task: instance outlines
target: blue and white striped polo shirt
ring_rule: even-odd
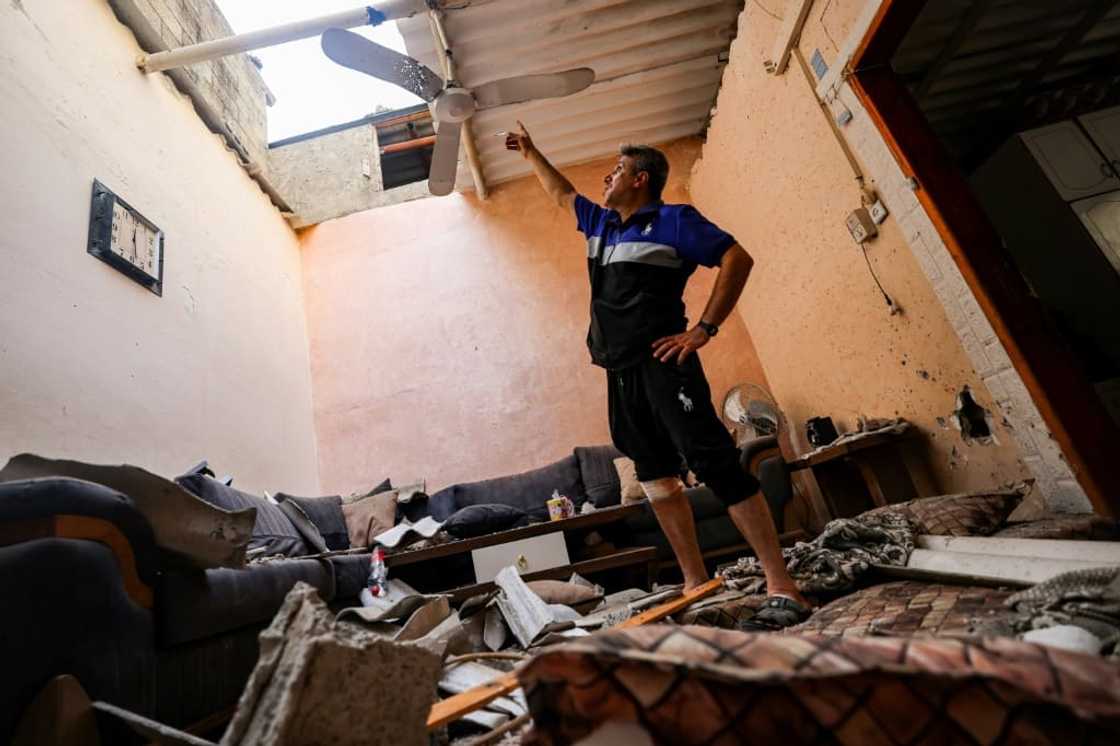
[[[735,239],[703,217],[696,209],[688,205],[667,205],[659,201],[646,205],[624,222],[616,211],[604,209],[579,194],[574,201],[578,228],[587,237],[588,267],[591,285],[591,318],[587,341],[593,363],[609,369],[624,368],[652,355],[651,344],[657,338],[683,331],[687,325],[682,295],[688,279],[698,265],[715,268]]]

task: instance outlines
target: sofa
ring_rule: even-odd
[[[369,554],[271,558],[241,567],[196,568],[159,545],[156,532],[131,496],[99,484],[75,478],[49,477],[0,481],[0,595],[5,605],[0,651],[7,672],[0,679],[0,742],[6,742],[22,712],[49,679],[64,672],[75,675],[92,699],[109,702],[175,727],[186,727],[234,706],[257,659],[257,635],[269,622],[296,581],[308,582],[335,608],[355,605],[369,570]],[[620,502],[620,482],[612,462],[619,454],[610,446],[580,447],[554,463],[523,473],[478,482],[452,485],[413,505],[441,520],[468,505],[505,501],[524,510],[533,520],[547,520],[546,501],[554,489],[573,498],[579,509],[589,500],[601,508]],[[706,551],[742,542],[722,505],[705,487],[686,490],[693,507],[701,546]],[[657,546],[664,557],[672,556],[647,504],[640,515],[630,518],[608,538],[621,545]],[[276,547],[279,520],[261,498],[237,493],[258,508],[252,541]],[[187,475],[198,493],[217,486],[218,481],[196,469]]]

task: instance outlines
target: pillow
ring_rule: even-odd
[[[898,581],[873,586],[839,598],[816,610],[808,620],[785,631],[792,634],[815,633],[829,636],[968,637],[978,625],[990,623],[1000,616],[1009,616],[1004,602],[1013,592],[1009,590],[911,581]]]
[[[1025,491],[1019,488],[992,490],[917,499],[873,509],[861,515],[869,516],[889,512],[904,516],[914,523],[917,533],[924,534],[958,536],[987,536],[997,530],[1022,499]]]
[[[635,463],[627,457],[619,457],[613,462],[620,481],[620,498],[623,505],[641,501],[645,499],[645,495],[637,479]]]
[[[348,503],[355,502],[370,496],[391,490],[393,489],[390,478],[386,478],[380,483],[365,493],[355,493],[341,498],[342,503]]]
[[[291,500],[281,500],[277,497],[277,504],[280,509],[290,521],[307,544],[314,552],[319,553],[328,551],[325,539],[315,524],[299,504]]]
[[[526,583],[527,587],[531,590],[547,604],[561,604],[567,606],[574,607],[601,600],[604,596],[602,589],[592,586],[587,586],[560,580],[538,580]]]
[[[452,536],[461,539],[484,535],[528,524],[530,520],[525,512],[513,506],[501,504],[485,504],[469,506],[458,510],[443,524],[443,528]]]
[[[186,490],[212,505],[230,511],[242,510],[250,507],[256,509],[256,517],[248,549],[250,553],[258,552],[265,555],[301,556],[310,553],[307,545],[295,527],[280,508],[264,499],[235,489],[201,473],[192,473],[178,477],[175,481]]]
[[[619,477],[612,461],[621,456],[620,452],[612,446],[595,446],[593,447],[575,447],[574,453],[578,462],[585,494],[597,509],[619,504],[621,498]]]
[[[274,497],[282,508],[287,504],[295,507],[308,518],[318,532],[328,550],[344,550],[350,547],[349,537],[342,510],[342,500],[340,496],[309,497],[300,497],[278,492]],[[287,513],[290,519],[292,513]]]
[[[343,502],[341,508],[348,535],[349,548],[366,548],[371,547],[374,537],[394,527],[396,519],[396,503],[398,494],[396,490],[389,490],[364,497],[352,502]]]

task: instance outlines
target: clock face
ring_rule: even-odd
[[[110,249],[113,253],[152,277],[159,275],[161,242],[159,231],[154,229],[119,202],[114,201],[113,208]]]
[[[98,181],[94,179],[89,237],[87,247],[87,252],[120,271],[155,294],[162,296],[164,235],[160,229]]]

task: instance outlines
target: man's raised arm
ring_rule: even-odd
[[[507,133],[506,144],[507,149],[520,152],[530,163],[534,172],[544,189],[559,206],[570,211],[574,209],[574,201],[577,193],[572,184],[537,150],[523,124],[517,121],[520,132]]]

